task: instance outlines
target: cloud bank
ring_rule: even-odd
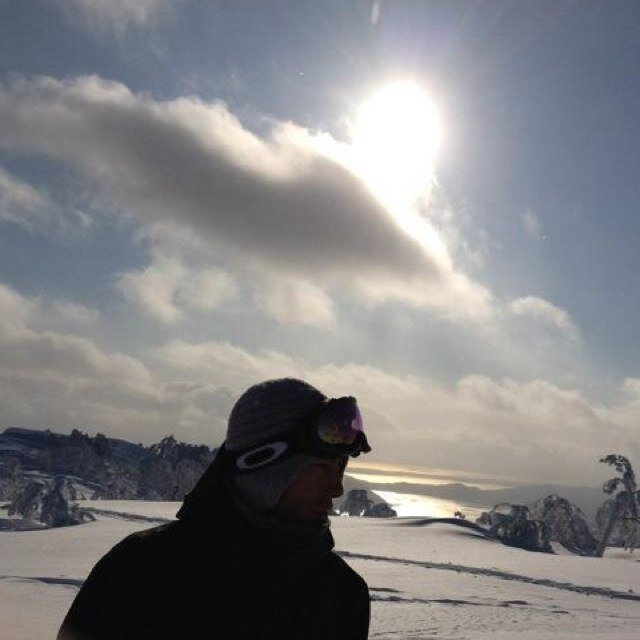
[[[297,280],[296,291],[310,290],[310,283],[324,292],[344,288],[376,303],[395,299],[411,305],[428,307],[450,317],[479,318],[490,314],[490,291],[455,269],[437,241],[427,247],[403,230],[356,174],[325,152],[327,140],[289,123],[278,124],[262,138],[251,132],[221,103],[206,103],[194,97],[162,102],[131,93],[124,85],[91,77],[66,81],[43,78],[0,88],[0,145],[15,151],[38,153],[72,164],[108,193],[117,207],[133,213],[142,224],[174,225],[207,243],[211,251],[246,272],[271,274]],[[280,289],[263,306],[279,314],[284,296]],[[129,277],[128,292],[136,290]]]
[[[225,341],[191,342],[175,339],[136,356],[105,350],[88,338],[42,328],[42,319],[56,303],[25,297],[7,286],[0,285],[0,398],[3,426],[23,425],[65,430],[75,427],[150,443],[169,433],[187,441],[219,444],[224,437],[226,419],[234,400],[250,384],[273,377],[294,376],[306,379],[331,395],[355,394],[363,408],[374,451],[371,460],[428,467],[449,468],[532,482],[598,483],[598,456],[615,450],[634,458],[640,455],[637,434],[640,407],[637,379],[628,379],[624,385],[630,397],[610,407],[592,402],[576,389],[561,387],[542,380],[518,381],[507,378],[500,380],[481,375],[464,376],[452,385],[438,384],[426,377],[395,374],[382,368],[356,363],[313,365],[282,352],[265,349],[250,351]]]

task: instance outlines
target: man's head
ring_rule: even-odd
[[[231,479],[240,496],[249,506],[258,511],[270,511],[282,520],[310,522],[326,520],[333,499],[342,494],[342,479],[349,455],[368,450],[357,406],[352,398],[330,400],[318,390],[302,380],[286,378],[265,382],[251,387],[237,401],[230,414],[225,449],[232,460]],[[329,433],[327,425],[336,420],[344,426],[345,438],[357,438],[358,445],[325,444],[316,432],[319,428],[321,435]]]

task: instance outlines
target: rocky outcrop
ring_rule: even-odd
[[[597,541],[590,530],[583,513],[580,509],[565,499],[555,494],[551,494],[537,501],[531,506],[530,513],[532,519],[544,523],[545,527],[545,534],[549,541],[555,541],[573,553],[586,556],[593,556],[597,548]]]
[[[507,503],[502,503],[494,506],[489,512],[483,512],[476,522],[486,527],[500,540],[505,544],[532,551],[551,552],[547,531],[543,522],[532,519],[528,507],[524,505],[514,505]]]
[[[396,517],[397,513],[384,500],[365,490],[361,489],[352,489],[347,494],[345,498],[336,510],[338,514],[342,515],[372,517]]]

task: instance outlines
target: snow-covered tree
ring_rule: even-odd
[[[639,509],[640,493],[637,487],[635,476],[631,463],[626,457],[619,454],[608,454],[599,461],[613,467],[620,475],[606,481],[603,486],[603,490],[606,494],[613,495],[609,517],[600,538],[596,555],[602,556],[612,532],[617,523],[621,523],[623,533],[625,549],[632,551],[640,544],[640,520]]]

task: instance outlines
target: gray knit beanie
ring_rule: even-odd
[[[283,378],[264,382],[253,386],[243,393],[234,406],[229,417],[225,446],[231,452],[243,451],[276,440],[283,434],[303,425],[305,419],[326,400],[326,396],[309,384],[301,380],[290,378]],[[242,500],[257,511],[267,511],[275,507],[282,494],[302,468],[319,459],[311,454],[296,454],[251,472],[232,476],[232,482]]]

